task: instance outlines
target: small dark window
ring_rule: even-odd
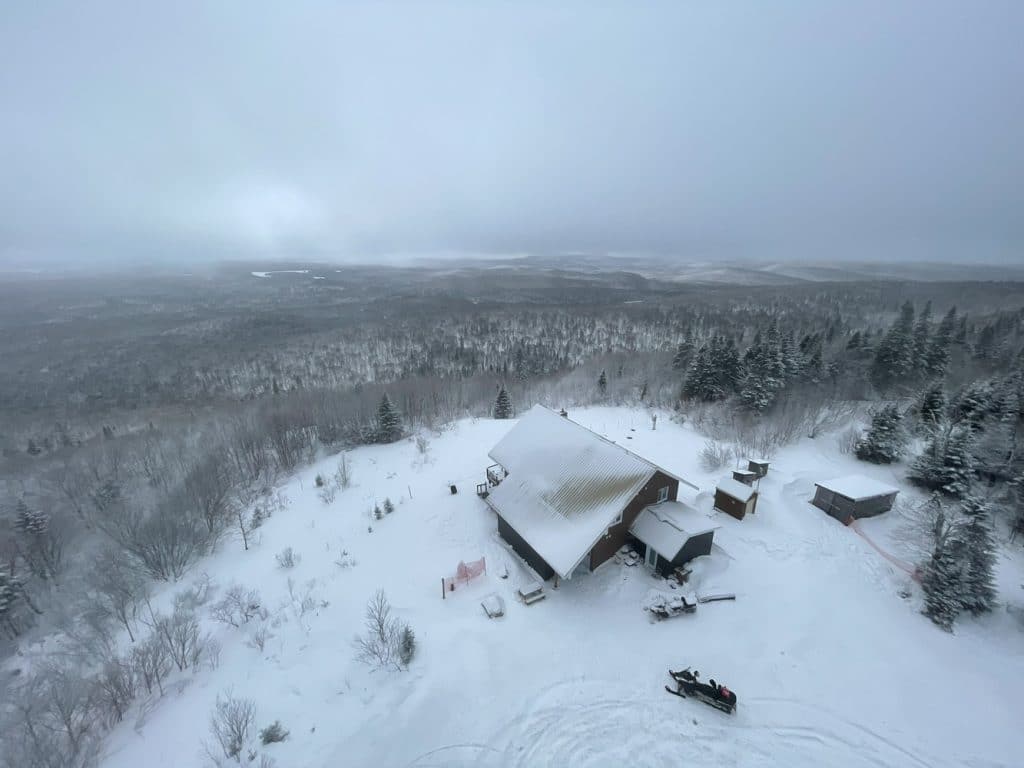
[[[658,503],[664,502],[668,500],[669,492],[669,488],[670,487],[666,486],[659,489],[658,494]]]

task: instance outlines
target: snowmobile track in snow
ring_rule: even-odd
[[[642,696],[619,681],[572,680],[550,686],[539,694],[530,708],[511,721],[491,743],[503,751],[503,764],[511,766],[601,766],[619,764],[660,765],[693,762],[704,765],[745,766],[787,765],[791,768],[818,768],[823,765],[841,765],[845,768],[936,768],[956,763],[919,755],[897,742],[829,710],[789,699],[749,698],[733,717],[722,717],[694,700],[691,709],[652,687],[649,696]]]

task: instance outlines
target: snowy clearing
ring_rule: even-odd
[[[233,540],[200,566],[219,587],[213,601],[233,582],[257,589],[277,620],[262,652],[246,644],[253,628],[208,624],[223,646],[219,667],[185,676],[138,724],[126,721],[110,735],[107,768],[205,765],[201,748],[216,695],[226,689],[255,701],[257,728],[278,720],[292,733],[286,741],[262,749],[282,766],[604,766],[613,765],[850,766],[1018,766],[1024,742],[1013,702],[1024,686],[1021,623],[1002,606],[983,620],[960,619],[954,636],[940,631],[919,613],[920,594],[900,598],[911,582],[857,535],[809,504],[815,481],[857,472],[916,495],[902,479],[904,467],[867,465],[839,453],[833,435],[780,450],[761,484],[757,512],[741,522],[711,510],[713,489],[724,473],[702,472],[698,454],[706,438],[663,417],[652,432],[647,411],[598,407],[571,413],[570,417],[636,452],[703,488],[692,502],[718,526],[712,556],[695,561],[690,588],[701,594],[733,592],[737,600],[702,604],[695,613],[653,623],[640,605],[651,590],[668,588],[641,566],[611,563],[545,590],[548,598],[528,607],[516,600],[516,589],[533,578],[496,536],[495,517],[473,491],[489,461],[487,453],[515,422],[484,420],[459,422],[432,440],[424,457],[411,440],[349,452],[353,484],[327,505],[318,496],[314,476],[334,473],[338,457],[321,460],[281,487],[290,502],[259,529],[259,542],[247,553]],[[372,671],[355,660],[353,637],[362,630],[364,606],[377,588],[384,588],[397,616],[414,628],[420,648],[408,671]],[[740,698],[735,716],[665,694],[668,670],[690,665],[728,685]],[[441,600],[441,578],[454,575],[458,562],[487,559],[487,573]],[[1021,557],[1002,552],[1000,576],[1001,601],[1020,604]],[[859,522],[873,540],[902,553],[890,535],[899,521],[891,513]],[[317,608],[303,614],[289,597],[289,579],[294,593],[310,590]],[[492,593],[503,599],[505,616],[489,620],[480,604]],[[274,556],[289,546],[299,558],[293,568],[281,568]],[[389,496],[396,511],[375,521],[369,511]]]
[[[264,271],[255,271],[251,272],[252,276],[260,278],[267,278],[275,274],[308,274],[310,270],[306,269],[301,270],[286,270]]]

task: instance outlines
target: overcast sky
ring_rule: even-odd
[[[743,2],[603,3],[458,3],[48,2],[4,2],[0,15],[0,264],[79,260],[310,256],[350,259],[389,253],[662,252],[693,260],[715,257],[918,259],[1024,262],[1024,1]]]

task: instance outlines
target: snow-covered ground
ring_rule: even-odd
[[[328,604],[303,617],[283,609],[263,653],[247,645],[247,630],[209,624],[223,646],[220,665],[186,677],[139,723],[125,723],[110,736],[106,768],[203,765],[201,750],[215,696],[227,688],[256,702],[259,727],[278,719],[292,732],[288,740],[265,749],[282,766],[772,766],[1018,766],[1024,746],[1016,699],[1024,687],[1024,629],[1004,608],[980,621],[961,619],[953,636],[939,630],[918,613],[920,596],[899,597],[910,581],[857,536],[809,504],[814,480],[858,472],[908,491],[900,468],[872,467],[839,453],[830,435],[780,451],[762,485],[757,513],[741,522],[711,511],[711,490],[722,473],[706,474],[697,458],[705,438],[662,417],[654,432],[644,411],[596,407],[570,416],[700,486],[697,505],[715,519],[717,549],[694,569],[697,591],[735,591],[737,601],[701,605],[696,613],[653,624],[639,606],[657,582],[644,568],[611,563],[548,591],[547,599],[528,608],[514,599],[516,587],[531,578],[496,537],[494,516],[473,493],[488,462],[486,454],[513,422],[463,421],[433,439],[425,461],[411,441],[350,452],[354,485],[326,506],[318,497],[313,477],[334,473],[336,456],[307,468],[282,487],[290,503],[261,527],[258,544],[246,553],[233,541],[201,566],[222,589],[234,582],[258,589],[271,610],[288,601],[288,579]],[[377,588],[384,588],[397,614],[415,628],[420,650],[408,671],[372,671],[355,660],[352,637],[361,631],[364,606]],[[668,669],[689,665],[727,684],[740,699],[734,716],[664,693]],[[486,556],[489,574],[442,600],[441,581],[462,561]],[[1020,602],[1021,558],[1003,554],[1000,577],[1003,601]],[[862,522],[864,532],[899,555],[892,514]],[[479,602],[492,591],[503,596],[507,610],[501,619],[488,620]],[[292,570],[278,568],[274,554],[290,545],[302,558]],[[388,496],[396,503],[396,512],[377,522],[368,513]],[[349,568],[335,564],[344,548],[357,563]]]
[[[310,270],[306,269],[299,270],[285,270],[263,271],[255,271],[251,272],[252,276],[260,278],[267,278],[275,274],[308,274]]]

